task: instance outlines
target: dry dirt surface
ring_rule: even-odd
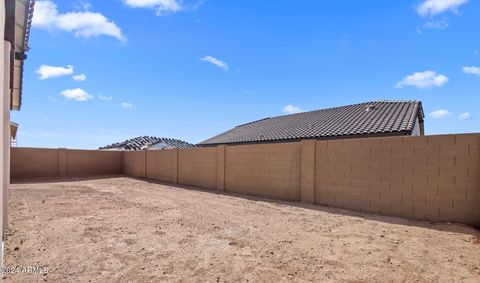
[[[251,282],[480,282],[480,252],[479,231],[466,226],[450,224],[432,224],[351,212],[317,206],[237,196],[170,186],[128,178],[119,177],[90,180],[38,181],[12,185],[10,192],[10,228],[6,241],[5,266],[48,266],[48,274],[5,274],[3,278],[7,282]]]

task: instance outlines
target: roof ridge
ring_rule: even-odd
[[[169,138],[164,138],[155,136],[151,136],[143,135],[144,136],[139,136],[132,138],[119,142],[113,143],[106,146],[101,147],[98,149],[122,149],[131,150],[129,149],[137,150],[147,148],[155,144],[162,142],[172,146],[180,146],[195,147],[195,145],[191,143],[179,139]]]
[[[412,113],[408,122],[407,127],[414,127],[416,122],[416,117],[419,113],[419,112],[422,108],[422,112],[423,111],[421,102],[419,102],[415,105],[414,110]],[[422,116],[421,119],[419,118],[420,122],[423,118]]]
[[[341,106],[332,107],[313,110],[307,111],[291,114],[287,114],[269,117],[250,122],[249,123],[241,124],[235,127],[239,127],[247,125],[265,120],[289,116],[299,115],[311,113],[321,111],[330,110],[349,107],[368,104],[379,103],[418,103],[421,101],[413,100],[376,100],[374,101],[373,101],[357,103]]]
[[[239,127],[245,126],[251,124],[265,120],[269,119],[272,117],[268,117],[264,118],[250,122],[242,124],[236,126],[236,128]]]

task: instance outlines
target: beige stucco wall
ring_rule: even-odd
[[[300,201],[300,160],[301,143],[285,143],[283,144],[267,144],[249,145],[231,146],[226,148],[225,169],[225,189],[226,191],[285,200]]]
[[[4,141],[7,137],[5,135],[5,130],[9,127],[9,123],[4,120],[9,111],[9,64],[10,44],[2,39],[6,38],[4,37],[5,26],[5,1],[0,1],[0,37],[2,41],[0,44],[0,116],[2,120],[0,132],[0,180],[0,218],[1,240],[0,255],[0,266],[3,266],[3,243],[5,230],[8,222],[7,214],[8,198],[7,200],[8,188],[8,155],[9,147],[4,147]]]

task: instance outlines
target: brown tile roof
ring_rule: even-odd
[[[241,125],[221,134],[200,143],[199,145],[208,145],[240,143],[294,140],[316,138],[323,138],[358,135],[402,134],[410,135],[414,129],[417,116],[421,122],[424,117],[421,101],[375,101],[339,107],[268,118]]]

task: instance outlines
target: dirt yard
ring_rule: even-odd
[[[180,188],[127,178],[105,178],[90,180],[13,184],[10,193],[10,230],[6,238],[5,266],[48,266],[48,274],[5,274],[4,279],[8,282],[120,282],[157,282],[162,281],[213,282],[304,282],[308,281],[337,282],[437,282],[480,282],[480,231],[461,225],[445,224],[438,225],[350,212],[317,206],[302,205],[297,203],[279,202]]]

